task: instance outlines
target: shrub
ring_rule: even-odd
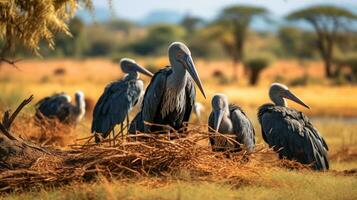
[[[271,58],[267,56],[261,55],[262,56],[258,56],[250,58],[244,61],[244,65],[249,71],[250,76],[249,79],[249,83],[252,85],[256,85],[258,81],[260,73],[267,67],[268,67],[271,61]]]
[[[335,64],[337,65],[339,73],[341,73],[342,69],[342,68],[346,67],[350,70],[350,74],[345,75],[348,77],[351,77],[348,79],[355,80],[357,79],[357,54],[347,54],[347,55],[335,59]]]

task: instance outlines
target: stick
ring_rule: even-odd
[[[0,65],[2,65],[2,63],[7,63],[11,65],[18,70],[21,71],[16,64],[18,62],[22,60],[22,59],[15,60],[11,60],[4,58],[0,58]]]
[[[33,100],[33,95],[32,95],[27,99],[23,100],[23,101],[17,108],[10,117],[10,113],[9,111],[5,112],[4,118],[3,119],[3,123],[4,127],[8,130],[10,130],[11,124],[12,124],[14,120],[23,108]]]

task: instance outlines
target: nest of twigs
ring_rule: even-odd
[[[35,117],[28,114],[22,114],[21,118],[17,119],[17,123],[13,124],[12,130],[16,133],[20,134],[21,133],[20,137],[24,138],[25,140],[30,141],[41,146],[55,146],[64,147],[74,142],[76,138],[75,131],[75,125],[61,123],[58,119],[54,118],[48,118],[44,117],[40,119],[35,118]]]
[[[47,149],[48,153],[40,157],[28,168],[11,170],[7,169],[0,169],[0,191],[7,191],[46,186],[56,186],[75,181],[90,181],[95,179],[99,174],[109,179],[116,178],[146,177],[151,176],[169,177],[181,172],[186,171],[190,173],[194,179],[201,180],[228,181],[235,184],[252,184],[256,179],[260,177],[260,174],[278,167],[301,168],[307,168],[293,161],[282,161],[277,158],[275,152],[258,145],[254,153],[248,153],[244,149],[237,153],[220,153],[212,152],[211,147],[207,145],[209,134],[198,127],[185,131],[186,137],[170,140],[173,134],[178,133],[171,133],[169,138],[166,134],[140,134],[128,136],[118,137],[114,141],[110,140],[105,140],[103,144],[97,145],[88,140],[82,144],[78,144],[72,145],[72,150],[65,151],[61,150]]]

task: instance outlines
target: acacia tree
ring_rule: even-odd
[[[203,19],[199,18],[200,17],[195,17],[190,15],[186,15],[181,22],[181,25],[186,29],[188,33],[194,33],[198,27],[204,23]]]
[[[252,21],[258,17],[265,17],[268,12],[265,8],[249,6],[244,6],[240,5],[238,6],[233,6],[225,8],[221,13],[215,23],[220,27],[219,29],[221,34],[219,34],[221,43],[227,54],[231,57],[233,64],[234,73],[233,74],[233,79],[237,80],[237,67],[239,63],[243,60],[244,56],[244,46],[246,38],[246,34]]]
[[[91,10],[93,8],[91,0],[57,0],[59,1],[47,0],[17,1],[9,0],[7,1],[0,1],[0,40],[3,45],[0,51],[0,63],[6,62],[15,66],[15,61],[6,58],[8,57],[14,49],[16,45],[21,45],[27,48],[35,54],[39,56],[39,45],[40,41],[45,41],[50,48],[54,49],[54,35],[58,32],[62,32],[69,36],[71,35],[68,29],[67,24],[70,18],[72,18],[80,4]]]
[[[325,68],[325,73],[328,78],[333,76],[332,66],[333,58],[333,52],[334,48],[339,32],[348,30],[348,26],[352,20],[356,20],[357,16],[353,13],[345,9],[337,7],[331,6],[314,6],[291,13],[287,17],[288,20],[303,20],[307,22],[312,25],[317,36],[316,42],[316,46],[324,62]]]

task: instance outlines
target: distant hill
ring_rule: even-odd
[[[145,17],[137,22],[142,25],[147,25],[159,23],[172,23],[176,24],[181,22],[184,17],[184,14],[175,11],[167,10],[158,10],[150,13]]]
[[[172,23],[176,24],[181,22],[184,17],[184,14],[175,11],[167,10],[159,10],[149,13],[148,15],[141,19],[133,21],[141,25],[147,25],[161,23]],[[95,8],[94,18],[96,22],[100,22],[109,21],[112,17],[116,18],[108,8]],[[90,13],[90,12],[85,10],[82,10],[78,11],[77,16],[81,18],[85,23],[89,23],[93,22],[93,17]]]

